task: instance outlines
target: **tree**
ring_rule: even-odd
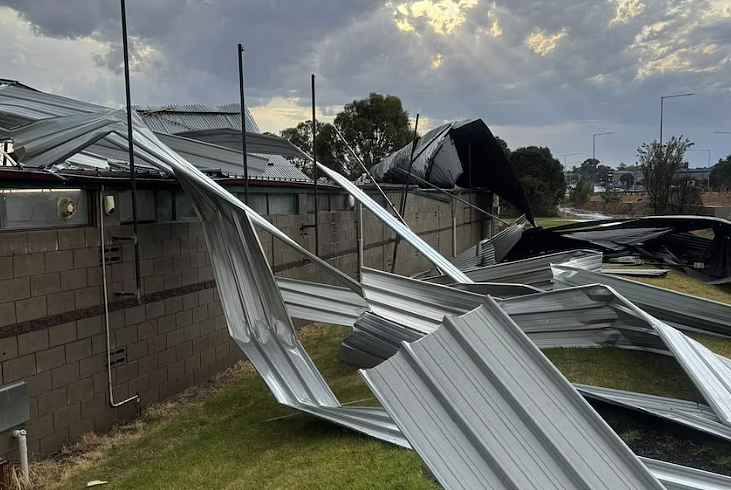
[[[654,208],[654,213],[663,214],[669,212],[673,197],[673,186],[677,183],[680,172],[688,164],[684,162],[684,156],[686,152],[693,144],[688,139],[673,137],[665,144],[661,144],[656,141],[650,144],[644,143],[638,150],[638,158],[643,174],[645,187],[651,204]]]
[[[523,185],[527,197],[535,213],[540,214],[549,214],[554,212],[565,193],[566,185],[563,170],[559,161],[553,157],[549,149],[545,147],[530,146],[525,148],[520,148],[510,153],[510,162],[517,176]]]
[[[584,180],[580,180],[577,184],[571,191],[569,197],[571,202],[581,204],[588,202],[593,191],[593,184],[589,182]]]
[[[606,186],[606,185],[611,183],[611,178],[613,174],[613,169],[609,166],[599,164],[596,168],[596,175],[599,183]]]
[[[510,157],[511,151],[506,141],[499,137],[500,136],[495,136],[495,138],[502,150],[506,158],[509,159]]]
[[[331,124],[317,122],[317,158],[320,163],[339,172],[352,179],[360,175],[360,166],[356,163],[357,169],[352,168],[352,159],[347,158],[346,149],[335,133],[335,129]],[[312,120],[299,123],[296,127],[284,129],[280,133],[281,137],[286,139],[312,157]],[[301,158],[292,158],[293,163],[310,178],[313,174],[311,162]]]
[[[595,182],[596,178],[597,168],[599,164],[599,160],[593,158],[589,158],[584,161],[581,165],[579,169],[580,176],[580,180],[584,180],[590,182]]]
[[[338,137],[335,128],[337,128],[354,151],[368,168],[379,162],[385,157],[412,141],[413,135],[408,113],[403,109],[400,99],[395,96],[371,93],[368,98],[356,100],[345,105],[344,109],[336,115],[334,124],[317,122],[317,156],[320,163],[341,173],[352,181],[363,173],[362,167]],[[288,128],[280,132],[282,137],[288,140],[311,156],[312,140],[311,121],[305,121],[292,128]],[[301,159],[292,160],[308,176],[312,177],[311,164]]]
[[[715,189],[721,190],[731,188],[731,154],[724,159],[719,159],[718,163],[712,167],[709,179],[710,179],[709,186]]]
[[[345,105],[343,111],[337,114],[334,123],[347,141],[368,168],[378,163],[384,158],[412,141],[413,133],[408,112],[404,110],[400,99],[396,96],[371,93],[367,98],[356,100]]]

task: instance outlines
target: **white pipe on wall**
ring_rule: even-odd
[[[24,485],[29,485],[30,483],[28,458],[27,439],[27,431],[24,429],[20,429],[12,431],[12,436],[18,440],[18,446],[21,475],[21,483]]]

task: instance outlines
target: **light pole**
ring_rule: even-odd
[[[708,159],[707,168],[706,166],[708,173],[708,189],[710,189],[710,177],[711,157],[711,150],[709,149],[688,149],[688,151],[692,151],[707,152]]]
[[[608,132],[593,134],[592,160],[596,160],[596,137],[599,136],[614,134],[613,130],[612,132]]]
[[[597,160],[596,159],[596,137],[599,136],[614,134],[613,130],[612,132],[605,132],[601,133],[593,134],[592,157],[593,162],[591,163],[595,164]],[[593,181],[597,180],[596,179],[596,173],[593,177]]]
[[[693,96],[693,93],[686,94],[679,94],[667,96],[661,96],[661,100],[660,123],[660,137],[659,142],[662,146],[663,138],[663,122],[664,100],[670,98],[684,97]]]
[[[565,153],[564,156],[564,168],[566,172],[567,170],[567,157],[570,156],[575,156],[584,154],[580,152],[579,152],[577,153]],[[571,173],[569,173],[570,179],[571,182]]]

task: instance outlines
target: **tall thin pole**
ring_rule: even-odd
[[[664,103],[664,97],[661,97],[661,101],[660,120],[660,130],[659,141],[660,145],[662,145],[663,139],[663,123]]]
[[[693,96],[693,93],[688,93],[686,94],[679,94],[667,96],[661,96],[660,125],[660,137],[659,142],[661,146],[663,142],[663,122],[664,104],[664,100],[668,98],[686,97]]]
[[[417,113],[415,122],[414,133],[408,170],[400,201],[399,214],[403,217],[405,213],[407,197],[408,197],[408,187],[411,175],[413,165],[413,161],[417,140],[418,130],[419,114]],[[397,252],[401,237],[398,233],[395,239],[391,268],[391,273],[395,272],[396,261],[397,257]]]
[[[357,154],[340,132],[337,127],[333,126],[335,133],[349,151],[360,165],[370,180],[376,187],[384,199],[386,203],[396,215],[397,219],[405,224],[404,219],[378,183],[373,176],[361,158]]]
[[[140,250],[138,236],[138,220],[136,192],[136,172],[134,160],[133,132],[132,119],[132,111],[130,81],[129,58],[127,26],[125,0],[121,0],[121,12],[123,43],[124,67],[126,99],[127,110],[128,142],[130,172],[131,194],[133,222],[134,245],[135,259],[136,295],[139,301],[141,295]]]
[[[317,165],[317,156],[316,139],[317,135],[316,120],[316,109],[315,86],[315,75],[312,73],[311,78],[312,104],[312,142],[313,164],[314,190],[314,204],[315,208],[314,212],[315,220],[315,255],[319,257],[319,217],[319,198],[318,187],[319,171]]]
[[[244,90],[244,80],[243,63],[244,49],[243,45],[239,42],[238,47],[239,79],[241,115],[242,135],[242,146],[244,178],[244,201],[247,205],[249,201],[248,162],[247,157],[246,130],[246,120],[245,116],[246,112]]]

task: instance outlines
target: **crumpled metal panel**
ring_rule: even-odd
[[[490,266],[500,262],[509,252],[515,244],[519,241],[525,226],[526,216],[524,214],[516,220],[516,223],[507,227],[492,237],[481,241],[476,245],[449,261],[463,271],[478,267]]]
[[[359,188],[335,171],[317,162],[319,170],[334,181],[368,209],[395,232],[422,254],[434,265],[455,281],[467,283],[473,282],[456,267],[424,241],[415,233],[397,219]]]
[[[499,298],[507,298],[545,292],[538,288],[521,284],[499,283],[470,283],[468,284],[454,284],[450,287],[457,289],[483,295],[488,295]]]
[[[599,252],[590,250],[573,250],[571,251],[544,255],[533,258],[502,263],[496,265],[466,270],[463,272],[474,282],[491,282],[514,283],[534,286],[546,290],[553,288],[553,275],[551,269],[551,264],[561,264],[573,260],[577,266],[599,271],[601,267],[603,255]],[[448,284],[456,282],[448,276],[437,276],[424,279],[424,281],[442,284]]]
[[[494,301],[488,298],[482,306],[460,317],[446,317],[439,330],[419,341],[405,345],[397,355],[373,369],[361,371],[361,375],[440,483],[447,490],[486,488],[559,490],[576,489],[664,489],[643,464]]]
[[[726,440],[731,441],[731,428],[723,425],[710,406],[694,402],[606,388],[575,384],[575,388],[586,398],[597,400],[662,418],[706,433]]]
[[[366,300],[373,313],[383,318],[424,333],[429,333],[437,328],[445,315],[461,315],[479,306],[485,300],[483,295],[462,291],[446,286],[428,283],[371,269],[363,268],[361,279]]]
[[[53,134],[54,144],[63,146],[63,152],[80,152],[91,145],[99,154],[104,155],[104,150],[109,147],[127,151],[126,112],[104,110],[97,114],[83,114],[66,118],[46,119],[32,124],[33,135],[41,134],[45,127]],[[152,132],[144,126],[137,115],[133,113],[133,132],[135,157],[166,173],[173,173],[173,165],[186,165],[188,169],[207,179],[208,188],[223,192],[226,199],[230,199],[241,209],[245,210],[255,224],[320,265],[332,276],[359,294],[361,290],[358,282],[300,245],[276,227],[205,176],[186,160],[160,142]],[[58,159],[58,146],[35,146],[36,157],[44,157],[48,153],[50,162]],[[96,136],[100,129],[93,125],[91,130],[88,122],[98,120],[113,127],[113,131],[109,132],[103,140],[98,140]],[[0,118],[2,113],[4,87],[0,87]],[[90,130],[93,137],[87,137],[80,128]],[[65,99],[61,98],[61,102],[56,103],[63,105]],[[43,147],[46,151],[40,151]]]
[[[625,276],[644,277],[663,277],[667,275],[669,271],[666,269],[612,269],[602,268],[602,274],[615,275]]]
[[[569,287],[597,283],[601,283],[610,286],[625,297],[630,298],[632,302],[654,317],[672,326],[680,329],[720,335],[731,337],[731,306],[721,303],[622,278],[597,273],[568,265],[557,264],[553,266],[554,281],[557,287]]]
[[[371,368],[377,365],[396,354],[403,342],[413,342],[423,337],[424,333],[409,329],[397,323],[390,321],[370,312],[365,312],[355,323],[351,334],[343,340],[338,356],[338,360],[355,366]]]
[[[364,299],[350,289],[310,282],[301,281],[277,276],[276,281],[286,305],[289,315],[294,318],[337,325],[352,326],[361,315],[369,309],[368,305]]]

